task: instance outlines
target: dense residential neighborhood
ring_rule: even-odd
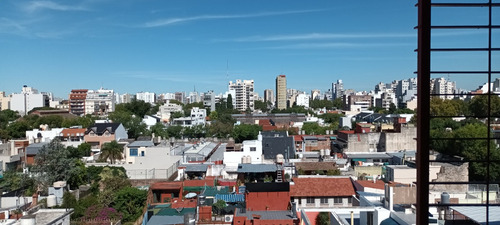
[[[142,224],[146,225],[169,224],[306,224],[310,225],[343,224],[415,224],[416,183],[417,179],[416,158],[417,141],[415,104],[417,84],[415,78],[377,84],[373,91],[356,92],[345,87],[341,80],[336,81],[328,91],[313,90],[309,93],[286,88],[286,75],[278,75],[276,79],[276,93],[267,88],[262,99],[254,90],[254,80],[229,81],[227,93],[217,95],[212,91],[202,93],[192,92],[119,94],[109,89],[73,89],[66,99],[57,99],[47,92],[40,92],[32,87],[24,86],[20,94],[1,94],[0,133],[1,188],[0,219],[11,224],[36,219],[37,223],[46,219],[46,224]],[[456,148],[447,140],[432,143],[430,157],[439,161],[430,165],[429,180],[442,183],[430,187],[429,198],[431,202],[479,203],[497,200],[498,186],[489,188],[466,183],[489,175],[499,180],[500,169],[494,168],[487,174],[474,162],[484,149],[467,146],[482,145],[479,139],[460,149]],[[435,78],[433,92],[447,91],[446,98],[435,97],[431,101],[431,115],[477,115],[477,119],[461,117],[438,118],[431,122],[431,136],[436,137],[475,137],[487,133],[485,121],[480,119],[484,102],[482,96],[472,97],[456,90],[452,81]],[[432,207],[429,213],[432,224],[439,224],[443,210],[471,221],[467,207]],[[498,79],[490,85],[498,89]],[[497,151],[490,157],[500,159]],[[464,183],[455,186],[450,181]],[[490,131],[494,135],[499,134],[495,129]],[[492,99],[500,103],[496,94]],[[491,144],[498,150],[498,143]]]

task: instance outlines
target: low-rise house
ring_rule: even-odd
[[[151,141],[134,141],[126,146],[125,155],[125,160],[126,164],[134,164],[137,157],[145,157],[147,153],[146,153],[148,148],[154,146],[153,142]]]
[[[301,176],[291,179],[294,181],[290,183],[290,194],[292,201],[296,203],[298,208],[321,208],[344,207],[352,207],[355,197],[355,190],[350,178],[345,177],[325,176]]]
[[[295,151],[294,137],[288,136],[288,132],[284,131],[268,131],[266,132],[261,132],[262,136],[262,151],[265,159],[276,160],[278,155],[282,155],[286,162],[286,160],[295,158]]]
[[[296,151],[299,152],[327,150],[328,150],[329,153],[331,148],[330,136],[328,135],[293,135],[295,143]]]
[[[71,128],[63,129],[59,135],[59,139],[61,140],[61,144],[65,145],[67,148],[67,146],[71,146],[76,147],[84,142],[84,139],[85,133],[87,129],[79,127],[73,127]]]
[[[206,118],[207,114],[206,113],[206,109],[201,109],[198,107],[193,107],[191,110],[191,115],[188,117],[182,117],[174,119],[173,122],[174,125],[179,125],[185,127],[190,127],[194,126],[203,125],[206,123]]]
[[[255,164],[262,163],[263,148],[262,143],[262,134],[259,133],[257,140],[247,140],[242,143],[241,149],[237,149],[231,150],[227,149],[224,153],[224,164],[229,168],[233,168],[233,170],[241,163],[250,163]]]
[[[127,146],[125,149],[125,157],[123,166],[127,172],[127,176],[132,180],[141,179],[170,179],[175,173],[182,160],[182,156],[175,155],[171,155],[171,146],[167,143],[163,142],[158,145],[153,145],[151,141],[135,141]]]
[[[110,142],[114,140],[114,141],[118,141],[121,139],[128,139],[128,134],[124,127],[121,123],[96,123],[87,128],[84,138],[85,142],[91,144],[93,149],[100,149],[104,143]]]
[[[52,141],[54,138],[59,137],[64,128],[49,128],[48,125],[40,125],[40,129],[34,129],[30,131],[25,131],[26,139],[30,142],[28,143],[48,142]]]
[[[42,142],[40,143],[35,143],[31,144],[27,147],[26,148],[25,152],[21,153],[20,152],[21,157],[21,161],[25,162],[28,165],[33,165],[35,162],[35,158],[38,153],[45,145],[50,144],[47,142]]]

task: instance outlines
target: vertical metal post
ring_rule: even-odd
[[[429,165],[430,129],[430,79],[431,57],[430,53],[431,43],[431,0],[418,0],[418,66],[417,70],[418,76],[418,87],[417,130],[417,158],[416,162],[417,166],[417,211],[416,224],[428,224],[429,222],[428,214],[429,202]]]

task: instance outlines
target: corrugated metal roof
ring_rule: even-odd
[[[208,167],[208,165],[206,164],[186,164],[182,166],[184,166],[186,167],[185,172],[206,172]]]
[[[189,213],[194,214],[195,212],[195,208],[180,208],[176,209],[168,208],[163,208],[155,215],[160,216],[182,216]]]
[[[480,224],[487,224],[486,211],[486,207],[484,206],[452,206],[454,207],[449,207],[453,210],[458,212],[463,215]],[[489,216],[488,221],[490,225],[500,225],[500,206],[489,206]]]
[[[243,194],[216,194],[215,197],[215,199],[220,200],[224,200],[226,202],[244,202],[245,200],[245,198]]]
[[[277,166],[274,164],[240,164],[239,163],[237,172],[240,173],[257,173],[272,172],[276,172],[277,170]]]
[[[128,145],[128,147],[149,147],[154,146],[153,142],[151,141],[134,141],[134,142]]]
[[[349,159],[353,159],[354,158],[358,159],[362,158],[377,159],[388,159],[392,158],[392,157],[385,153],[345,153]]]
[[[151,217],[147,223],[145,224],[148,225],[157,225],[184,224],[184,216],[160,216],[156,215],[152,217]]]

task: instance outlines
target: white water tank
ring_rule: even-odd
[[[36,215],[26,215],[21,218],[20,223],[22,225],[35,225],[36,223]]]
[[[245,164],[246,162],[246,156],[242,156],[241,161],[242,164]]]
[[[47,198],[47,207],[53,207],[57,205],[56,196],[54,195],[49,195]]]
[[[279,163],[283,163],[284,159],[284,156],[281,154],[277,154],[276,158],[276,162]]]
[[[326,150],[322,149],[320,151],[320,156],[324,156],[325,155],[325,151]]]
[[[246,158],[246,162],[247,164],[251,164],[252,160],[251,156],[249,154]]]
[[[325,149],[325,154],[326,156],[330,156],[330,154],[331,150],[329,149]]]

